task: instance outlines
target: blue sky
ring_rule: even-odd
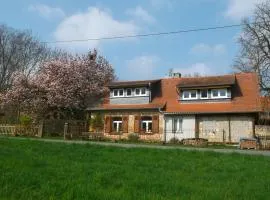
[[[0,22],[12,27],[20,29],[31,29],[34,35],[38,36],[43,41],[70,40],[126,35],[141,34],[153,32],[159,32],[227,25],[240,23],[242,17],[250,17],[256,4],[263,0],[135,0],[131,1],[99,0],[82,0],[78,1],[70,0],[4,0],[0,8]],[[115,69],[116,73],[120,80],[154,79],[166,76],[170,68],[183,74],[191,74],[195,72],[205,75],[223,74],[232,72],[232,64],[238,49],[236,38],[241,32],[240,27],[222,30],[187,33],[172,35],[143,38],[69,43],[49,44],[63,48],[69,51],[81,53],[96,48],[108,59]]]

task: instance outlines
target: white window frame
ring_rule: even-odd
[[[182,93],[182,99],[185,100],[191,100],[198,99],[198,91],[196,90],[184,90]],[[184,93],[186,92],[189,92],[189,97],[188,98],[184,97]],[[195,92],[194,91],[196,92],[196,97],[191,97],[191,92]]]
[[[208,99],[209,97],[208,93],[208,89],[201,89],[200,92],[200,99]],[[202,90],[206,90],[207,92],[207,97],[202,97]]]
[[[144,132],[149,133],[153,132],[152,131],[152,130],[150,132],[149,127],[149,123],[151,123],[152,124],[152,128],[153,130],[153,122],[152,121],[154,120],[142,120],[141,123],[141,129],[143,127],[143,123],[146,123],[146,131]]]
[[[211,92],[211,98],[216,99],[224,98],[228,98],[228,89],[227,88],[223,88],[221,89],[212,89]],[[225,90],[225,96],[221,96],[220,93],[221,90]],[[214,91],[217,90],[218,92],[218,96],[213,96],[213,91]]]
[[[147,88],[143,87],[144,88],[135,88],[134,92],[134,96],[147,96]],[[139,90],[140,91],[139,94],[136,94],[136,90]],[[145,94],[142,94],[142,90],[145,89]]]
[[[131,88],[127,88],[126,91],[126,95],[127,97],[131,97],[132,96],[132,89]],[[129,94],[128,96],[127,92],[129,89],[131,92],[130,96]]]
[[[119,133],[120,131],[120,123],[122,125],[123,122],[118,120],[114,120],[113,123],[113,127],[114,129],[114,124],[116,124],[116,132]]]
[[[125,93],[124,89],[113,89],[113,97],[124,97]],[[123,92],[123,95],[120,95],[120,90],[124,91]],[[117,91],[117,95],[115,95],[115,91]]]
[[[172,119],[172,132],[177,133],[183,133],[183,121],[182,117],[175,117],[173,118]],[[176,123],[176,130],[175,127],[175,121]]]

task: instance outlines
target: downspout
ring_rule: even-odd
[[[164,121],[163,131],[164,139],[163,144],[166,144],[166,130],[165,132],[166,128],[166,121],[164,116],[164,112],[162,111],[160,107],[159,106],[158,111],[159,113],[163,115],[163,123]]]
[[[228,138],[229,136],[228,140],[229,138],[229,143],[231,143],[231,116],[229,114],[228,118],[229,124],[229,135]]]
[[[152,92],[151,87],[151,82],[148,83],[149,87],[149,102],[153,101],[152,100],[151,95]]]

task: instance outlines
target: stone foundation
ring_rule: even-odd
[[[160,133],[156,134],[138,134],[139,136],[139,140],[147,141],[151,142],[151,141],[155,142],[159,142],[162,141],[162,134],[158,134]],[[132,133],[123,133],[118,135],[114,134],[112,134],[104,133],[104,136],[109,139],[114,140],[122,140],[122,139],[126,140],[128,139],[128,135]]]

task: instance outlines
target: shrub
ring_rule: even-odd
[[[31,117],[26,115],[22,115],[21,117],[20,115],[19,121],[20,119],[20,124],[25,126],[29,126],[32,122],[32,118]]]
[[[178,138],[174,137],[170,139],[169,142],[169,143],[174,144],[180,143],[180,140]]]
[[[90,124],[91,124],[93,129],[96,131],[100,131],[102,130],[104,125],[103,116],[99,113],[98,113],[94,116],[95,117],[90,119]]]
[[[128,140],[133,142],[137,142],[139,139],[139,135],[136,133],[130,133],[128,136]]]

